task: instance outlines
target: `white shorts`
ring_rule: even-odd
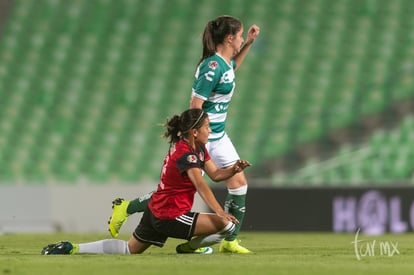
[[[221,168],[229,166],[233,164],[240,159],[238,154],[235,148],[227,134],[225,133],[223,137],[218,140],[210,141],[206,144],[206,149],[207,149],[212,160],[214,161],[218,168]]]

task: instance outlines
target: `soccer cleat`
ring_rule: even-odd
[[[77,253],[79,249],[78,245],[70,243],[71,242],[65,241],[61,241],[61,242],[54,244],[50,244],[42,249],[41,254],[44,255],[62,255],[67,254],[65,255],[71,254],[75,254]]]
[[[188,244],[189,243],[183,243],[185,244],[181,244],[176,247],[176,252],[179,254],[211,254],[213,253],[213,249],[210,247],[203,247],[195,249],[191,249]]]
[[[112,207],[113,211],[109,221],[108,220],[109,227],[109,231],[112,237],[117,237],[119,234],[120,229],[122,226],[126,221],[129,215],[127,213],[127,209],[130,202],[121,198],[116,198],[112,203]]]
[[[224,253],[228,253],[247,254],[252,252],[238,243],[241,241],[237,240],[229,241],[223,240],[220,244],[219,248],[219,252]]]

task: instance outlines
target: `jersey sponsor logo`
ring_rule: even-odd
[[[197,163],[197,157],[194,155],[188,155],[187,157],[187,161],[190,163]]]
[[[218,66],[218,62],[216,61],[211,61],[208,63],[208,67],[211,69],[215,70]]]
[[[213,81],[213,78],[215,74],[213,71],[208,71],[210,72],[205,73],[205,76],[208,81]]]
[[[214,107],[217,113],[221,113],[227,111],[228,107],[228,104],[216,104]]]
[[[220,82],[221,83],[233,83],[235,78],[235,75],[233,70],[230,70],[226,72],[222,75]]]

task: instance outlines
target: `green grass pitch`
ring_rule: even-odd
[[[37,274],[47,275],[86,274],[112,275],[141,274],[248,274],[313,274],[317,275],[326,274],[368,275],[373,274],[414,274],[414,238],[412,234],[369,236],[359,235],[355,247],[355,234],[305,233],[279,233],[243,232],[240,236],[243,245],[255,252],[253,254],[243,255],[221,254],[216,251],[211,255],[177,255],[174,248],[181,240],[169,239],[163,249],[153,247],[140,255],[66,255],[44,256],[40,255],[41,248],[49,243],[65,240],[77,242],[93,241],[109,237],[104,234],[12,234],[0,235],[0,274],[32,275]],[[129,235],[123,234],[122,239],[128,239]],[[219,249],[214,245],[215,250]]]

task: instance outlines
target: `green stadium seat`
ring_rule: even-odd
[[[413,116],[408,116],[403,120],[399,126],[391,131],[379,130],[372,135],[368,142],[360,146],[354,145],[350,145],[342,146],[334,158],[320,162],[316,160],[307,163],[300,171],[307,171],[305,178],[301,172],[285,175],[285,179],[296,178],[305,182],[317,182],[331,184],[337,183],[350,185],[367,184],[386,184],[391,181],[402,182],[407,182],[412,177],[413,169],[411,161],[414,157],[414,150],[412,146],[413,129]]]
[[[1,181],[47,182],[51,180],[71,183],[85,179],[93,182],[157,180],[167,144],[160,137],[162,130],[158,125],[168,117],[187,108],[196,63],[201,54],[200,34],[207,20],[223,13],[233,14],[243,19],[246,29],[252,22],[262,26],[262,34],[252,49],[242,68],[237,71],[237,89],[229,114],[228,132],[241,156],[260,166],[260,161],[288,156],[299,146],[322,140],[333,130],[354,126],[364,116],[387,113],[392,105],[401,100],[412,100],[414,96],[413,68],[409,61],[414,59],[413,36],[407,35],[414,26],[412,19],[413,1],[392,1],[380,0],[376,2],[311,0],[305,2],[259,0],[255,2],[230,0],[226,2],[215,0],[198,3],[190,0],[164,1],[102,0],[80,1],[15,1],[0,40],[0,144]],[[365,145],[372,150],[372,155],[354,165],[333,168],[309,178],[310,185],[327,184],[333,185],[386,178],[401,180],[412,178],[408,160],[412,159],[413,151],[408,144],[414,137],[412,118],[406,118],[394,136],[385,131],[379,134],[375,133]],[[302,178],[286,175],[298,184]],[[380,155],[384,162],[374,161]]]

